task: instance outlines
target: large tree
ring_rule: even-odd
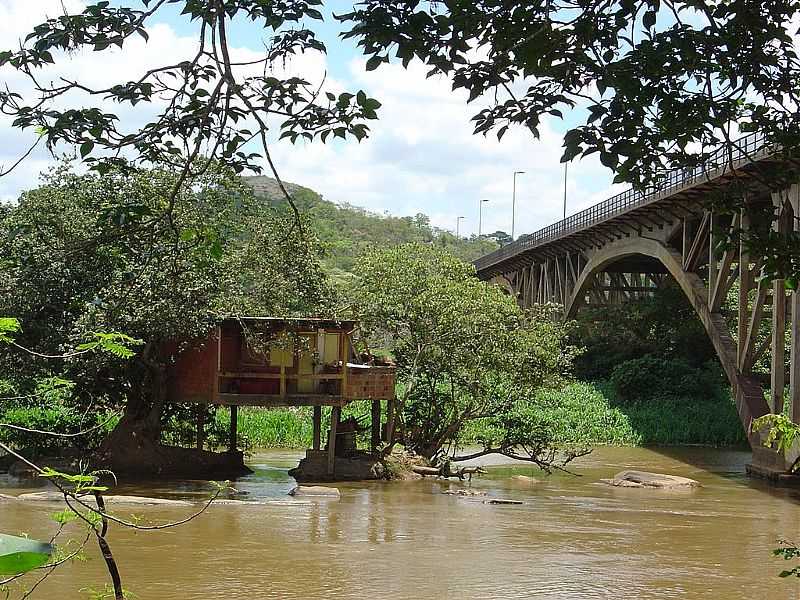
[[[179,173],[156,169],[133,176],[114,172],[103,175],[76,175],[66,168],[57,169],[40,187],[23,195],[0,219],[0,314],[14,316],[21,324],[21,331],[14,336],[15,343],[38,354],[32,355],[18,347],[0,353],[0,370],[15,382],[15,396],[33,394],[33,402],[48,403],[34,391],[41,378],[56,374],[75,383],[71,399],[85,408],[124,408],[122,419],[105,446],[111,465],[124,470],[130,444],[136,443],[138,465],[166,457],[158,447],[165,407],[165,370],[183,345],[206,335],[219,316],[246,314],[298,314],[316,309],[326,299],[326,280],[316,260],[314,244],[303,230],[255,199],[251,189],[225,169],[214,166],[191,186],[181,184],[170,219],[144,227],[119,228],[118,217],[135,206],[158,212],[168,202]],[[46,357],[62,355],[102,332],[121,332],[142,341],[130,359],[107,353],[82,353],[63,362]]]
[[[566,327],[544,311],[522,312],[515,300],[499,287],[476,279],[474,267],[431,245],[409,244],[367,254],[356,268],[357,282],[351,294],[358,314],[374,345],[382,345],[393,354],[398,366],[401,437],[404,444],[426,458],[440,462],[464,458],[456,454],[463,429],[480,420],[486,433],[479,454],[499,453],[547,467],[575,456],[568,450],[558,457],[546,424],[539,419],[534,398],[537,388],[560,382],[569,369],[574,350],[566,343]]]

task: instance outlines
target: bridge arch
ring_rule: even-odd
[[[667,270],[685,294],[707,332],[733,390],[738,412],[743,425],[751,438],[751,445],[756,449],[760,443],[760,436],[755,439],[749,434],[751,420],[769,412],[761,385],[753,376],[741,373],[737,360],[737,347],[722,313],[711,311],[708,302],[709,293],[701,277],[695,273],[684,269],[681,254],[656,239],[641,237],[621,239],[605,245],[591,255],[576,280],[573,290],[564,306],[565,318],[573,318],[582,305],[588,288],[594,276],[616,261],[635,255],[645,256],[659,261]]]

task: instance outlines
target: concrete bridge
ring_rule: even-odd
[[[800,294],[786,292],[783,280],[769,281],[758,277],[768,256],[751,256],[743,242],[719,243],[725,240],[739,240],[750,227],[771,227],[779,235],[797,229],[800,216],[800,187],[791,179],[792,165],[754,134],[738,140],[734,153],[716,153],[700,168],[670,172],[660,186],[642,192],[629,190],[505,246],[474,262],[480,278],[503,284],[524,308],[539,303],[555,303],[563,307],[564,318],[572,318],[583,306],[623,302],[649,295],[671,279],[682,289],[706,329],[732,387],[737,409],[753,450],[752,472],[769,476],[785,473],[798,455],[784,456],[763,446],[760,434],[749,433],[751,421],[760,415],[784,410],[784,387],[789,384],[788,411],[793,421],[800,422]],[[714,200],[735,189],[744,199],[735,214],[713,211]],[[765,386],[753,373],[753,365],[765,355],[771,358],[771,382]],[[722,303],[730,292],[738,296],[736,314],[725,314]],[[757,333],[768,324],[772,334],[764,338]]]

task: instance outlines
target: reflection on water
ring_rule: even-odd
[[[509,479],[514,473],[543,477],[528,467],[502,465],[471,485],[492,495],[525,501],[522,506],[496,506],[442,494],[442,490],[464,484],[433,481],[341,484],[341,500],[297,501],[212,507],[204,517],[176,529],[151,534],[115,529],[110,538],[127,586],[143,600],[322,598],[462,599],[513,598],[573,599],[594,598],[800,598],[800,583],[775,576],[785,564],[770,555],[778,537],[800,538],[800,491],[775,489],[742,476],[749,453],[698,448],[657,451],[604,447],[576,464],[581,478],[558,473],[532,486]],[[236,482],[238,498],[257,501],[285,500],[294,483],[285,472],[298,461],[298,453],[275,453],[256,455],[250,463],[255,473]],[[38,597],[69,600],[87,597],[78,590],[105,582],[102,560],[92,547],[89,561],[61,567],[41,589]],[[687,493],[604,487],[594,482],[627,467],[677,474],[700,480],[704,488]],[[55,507],[0,503],[0,530],[43,537],[52,531],[45,518]],[[200,500],[210,492],[204,481],[123,485],[119,492]],[[186,511],[172,507],[137,507],[129,509],[153,522],[180,518]],[[8,479],[0,481],[1,492],[14,493],[31,489]]]

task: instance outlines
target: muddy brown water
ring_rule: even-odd
[[[554,475],[531,487],[510,480],[513,474],[540,475],[528,467],[497,466],[471,486],[494,496],[525,501],[520,506],[496,506],[440,493],[459,484],[435,481],[340,484],[341,500],[292,500],[285,494],[294,484],[285,471],[297,462],[298,453],[274,452],[255,455],[250,462],[256,473],[236,483],[244,498],[275,503],[213,507],[202,517],[176,529],[149,534],[114,528],[109,537],[127,587],[141,600],[279,599],[551,599],[664,598],[775,599],[800,598],[800,580],[781,579],[776,575],[787,563],[770,555],[778,538],[800,538],[800,490],[775,489],[743,476],[748,452],[699,448],[660,450],[603,447],[574,465],[582,476]],[[86,561],[61,566],[31,597],[70,600],[87,598],[87,588],[101,589],[106,579],[103,562],[93,546]],[[688,476],[701,481],[702,490],[675,492],[606,487],[595,482],[627,467]],[[0,531],[46,538],[54,529],[46,519],[56,506],[9,502],[0,504]],[[122,486],[121,493],[200,500],[208,490],[203,482]],[[134,513],[150,522],[179,519],[188,511],[173,507],[118,507],[121,517]],[[14,494],[31,490],[31,483],[0,478],[0,492]]]

